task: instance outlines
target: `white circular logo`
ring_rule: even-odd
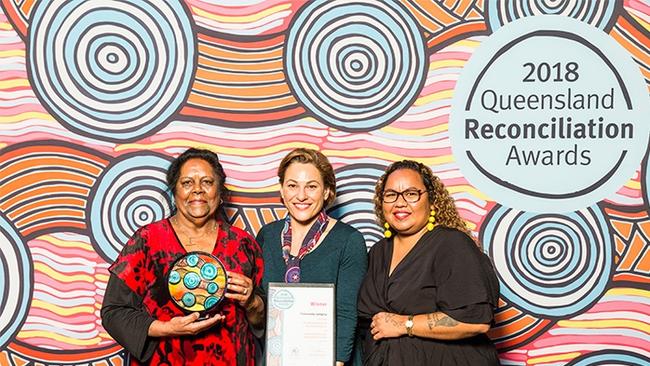
[[[527,211],[546,212],[565,212],[587,207],[615,192],[633,175],[647,149],[650,113],[648,91],[638,68],[624,49],[605,33],[577,20],[560,16],[539,16],[520,19],[499,29],[480,46],[464,68],[456,88],[450,120],[450,136],[453,152],[463,173],[472,184],[502,204]]]

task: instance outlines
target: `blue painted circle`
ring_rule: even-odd
[[[208,282],[207,289],[208,293],[212,294],[216,293],[219,289],[219,285],[217,283],[211,282],[209,284]]]
[[[210,309],[218,304],[219,300],[218,298],[211,296],[209,297],[207,297],[204,302],[204,307],[206,310]]]
[[[210,263],[206,263],[201,267],[200,271],[201,275],[204,279],[209,281],[213,279],[217,276],[218,272],[218,270],[215,265],[214,265]]]
[[[201,281],[201,280],[198,274],[193,272],[187,272],[183,278],[183,283],[187,289],[191,290],[195,289],[200,285]]]
[[[172,270],[169,275],[169,279],[168,280],[170,284],[176,284],[180,282],[181,278],[180,274],[177,271],[173,270]]]
[[[188,292],[183,295],[181,300],[184,305],[185,306],[189,308],[190,307],[194,306],[196,302],[196,298],[193,294]]]
[[[191,254],[187,256],[186,259],[187,264],[191,267],[196,267],[199,262],[199,258],[198,255],[195,254]]]

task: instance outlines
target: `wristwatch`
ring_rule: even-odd
[[[405,325],[407,333],[408,336],[411,337],[413,336],[412,332],[414,324],[413,320],[414,316],[415,315],[408,315],[407,322],[406,320]]]

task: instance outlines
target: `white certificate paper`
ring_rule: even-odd
[[[266,340],[266,366],[331,366],[335,364],[335,288],[333,284],[285,283],[269,283]]]

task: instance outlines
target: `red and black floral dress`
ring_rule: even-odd
[[[154,320],[167,321],[174,317],[187,315],[173,303],[167,289],[166,276],[174,261],[187,253],[181,244],[169,221],[165,219],[145,226],[138,230],[124,247],[120,255],[109,269],[111,274],[102,309],[103,326],[131,355],[131,365],[149,364],[154,365],[225,365],[254,366],[255,344],[253,335],[247,321],[245,310],[230,299],[224,298],[220,312],[226,317],[224,321],[195,336],[152,338],[147,336],[148,327]],[[223,222],[219,222],[218,238],[212,253],[221,260],[228,271],[241,273],[252,279],[257,291],[263,274],[263,263],[260,246],[247,232]]]

